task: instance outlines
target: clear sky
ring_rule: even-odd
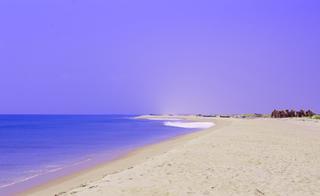
[[[0,0],[0,113],[150,113],[225,113],[270,112],[275,108],[312,109],[320,113],[320,0],[263,0],[259,1],[255,0],[191,0],[113,0]]]

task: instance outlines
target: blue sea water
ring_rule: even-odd
[[[189,129],[165,126],[163,121],[141,120],[134,119],[133,116],[113,115],[0,115],[0,191],[6,189],[34,178],[58,171],[64,168],[71,167],[86,162],[101,160],[108,160],[116,157],[129,150],[163,140],[194,131],[196,129]]]

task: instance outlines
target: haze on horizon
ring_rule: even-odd
[[[139,0],[135,1],[69,0],[31,0],[27,2],[20,0],[2,0],[0,4],[0,67],[0,113],[61,113],[101,113],[106,114],[119,113],[128,114],[151,113],[246,113],[250,112],[269,113],[275,108],[310,109],[320,113],[320,76],[320,11],[320,1],[314,0],[285,1],[281,0],[257,1],[252,0],[236,1],[205,1],[171,0],[155,1]]]

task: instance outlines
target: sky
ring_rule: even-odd
[[[163,0],[159,1],[141,0],[27,0],[0,0],[0,114],[132,114],[155,113],[202,113],[206,114],[227,113],[269,113],[274,109],[310,109],[320,113],[320,0],[270,0],[266,1],[246,0]]]

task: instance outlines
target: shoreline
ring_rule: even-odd
[[[173,138],[159,143],[146,146],[129,153],[125,156],[114,161],[68,177],[37,188],[24,193],[24,195],[75,195],[79,196],[118,195],[128,196],[135,195],[153,195],[157,196],[170,195],[251,195],[259,196],[266,195],[320,195],[320,121],[305,119],[294,119],[252,118],[248,119],[230,118],[212,118],[192,116],[184,116],[184,120],[214,122],[216,126]],[[152,118],[164,118],[162,116]]]
[[[155,156],[173,148],[176,145],[180,144],[193,138],[205,134],[204,132],[211,128],[199,128],[199,130],[189,133],[181,135],[168,139],[154,143],[141,146],[132,150],[130,150],[115,158],[91,165],[83,169],[78,170],[62,176],[54,178],[44,182],[21,191],[15,193],[15,195],[54,195],[64,193],[69,190],[78,186],[82,186],[87,183],[93,181],[98,180],[102,178],[107,175],[111,174],[127,169],[131,167],[135,164],[142,162],[148,159],[152,156]],[[208,119],[198,118],[193,117],[195,116],[179,116],[179,118],[172,116],[139,116],[135,119],[160,120],[166,120],[171,121],[180,120],[196,122],[207,122]],[[213,123],[213,128],[217,127],[217,123]],[[208,121],[212,122],[212,119]]]

